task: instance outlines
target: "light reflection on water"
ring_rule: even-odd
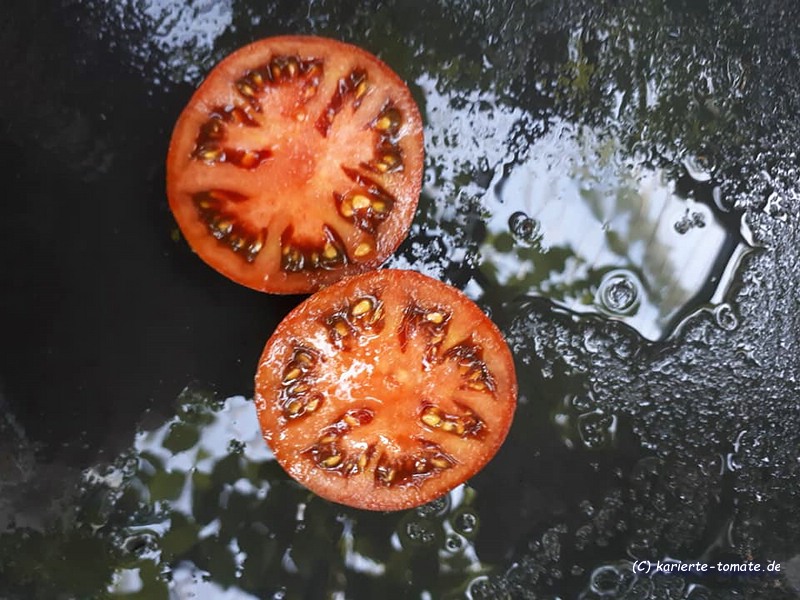
[[[507,177],[499,178],[484,200],[490,216],[487,222],[488,235],[481,249],[483,274],[511,295],[542,295],[575,312],[599,314],[625,322],[651,341],[668,336],[680,316],[709,302],[720,302],[729,286],[734,269],[725,270],[732,258],[735,262],[746,246],[739,233],[724,225],[711,206],[678,192],[676,184],[663,169],[647,167],[624,154],[618,141],[610,134],[602,136],[589,129],[559,122],[531,148],[528,161],[515,167]]]
[[[123,559],[112,565],[111,582],[106,591],[116,598],[168,590],[175,597],[208,597],[241,600],[259,597],[279,597],[296,588],[322,556],[330,564],[328,569],[336,574],[330,590],[341,586],[343,594],[350,577],[386,582],[387,588],[405,577],[406,567],[421,553],[435,562],[436,577],[418,586],[421,595],[465,587],[474,576],[486,573],[473,544],[479,518],[471,508],[475,493],[464,485],[429,505],[381,517],[377,528],[373,515],[318,500],[286,477],[263,440],[253,403],[240,395],[220,402],[205,392],[187,389],[181,396],[177,416],[157,428],[137,433],[130,455],[121,457],[118,467],[104,472],[92,467],[83,475],[90,493],[101,493],[112,507],[105,521],[93,525],[111,539],[118,539]],[[113,526],[115,513],[124,525]]]

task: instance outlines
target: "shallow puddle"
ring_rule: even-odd
[[[378,598],[469,598],[786,599],[800,597],[800,345],[800,238],[797,146],[800,142],[797,7],[783,2],[452,2],[407,3],[270,2],[90,2],[32,3],[1,29],[0,49],[15,61],[6,74],[13,93],[0,93],[5,143],[16,151],[8,164],[11,232],[3,239],[3,356],[0,385],[0,596],[7,598]],[[303,490],[280,469],[260,436],[251,399],[254,364],[269,333],[298,298],[268,298],[236,287],[207,271],[172,231],[163,190],[163,161],[173,121],[202,76],[218,59],[247,41],[278,33],[315,33],[346,39],[376,52],[409,82],[425,117],[426,167],[423,197],[410,237],[388,264],[419,270],[454,284],[480,303],[504,331],[517,361],[521,397],[511,434],[497,458],[472,480],[429,506],[390,514],[361,512],[328,503]],[[641,561],[781,564],[781,571],[753,574],[641,571]]]

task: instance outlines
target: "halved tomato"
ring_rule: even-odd
[[[517,386],[512,356],[499,330],[477,306],[453,287],[412,271],[381,270],[349,278],[315,293],[287,316],[267,343],[256,373],[256,405],[263,434],[279,462],[292,477],[326,499],[350,506],[374,510],[396,510],[416,506],[439,497],[479,471],[498,451],[508,432],[516,405]]]
[[[272,293],[306,293],[349,275],[376,268],[394,251],[406,235],[418,203],[423,169],[422,121],[417,107],[405,83],[376,57],[352,45],[319,37],[290,36],[264,39],[238,50],[215,67],[193,96],[175,125],[167,161],[167,191],[169,204],[186,239],[203,260],[229,278],[248,287]]]

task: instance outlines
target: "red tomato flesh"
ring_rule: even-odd
[[[372,510],[396,510],[417,506],[443,495],[479,471],[496,453],[506,437],[516,408],[517,386],[512,355],[499,330],[476,305],[455,288],[413,271],[381,270],[349,278],[317,292],[289,314],[266,344],[256,375],[256,404],[263,433],[277,460],[292,477],[322,497],[345,505]]]
[[[203,260],[234,281],[257,290],[274,293],[304,293],[314,291],[345,276],[376,268],[392,253],[406,236],[420,196],[423,166],[422,120],[408,87],[383,62],[360,48],[334,40],[303,35],[263,39],[236,51],[216,66],[197,90],[175,124],[167,161],[167,191],[169,204],[185,238]]]

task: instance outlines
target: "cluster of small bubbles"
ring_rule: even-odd
[[[452,525],[456,531],[466,536],[471,536],[476,532],[479,524],[479,518],[475,513],[469,510],[464,510],[453,516],[452,521]]]
[[[594,410],[596,407],[596,402],[593,396],[589,393],[585,394],[579,394],[574,396],[571,401],[571,404],[574,409],[580,412],[586,412]]]
[[[530,245],[535,244],[541,238],[540,225],[538,221],[530,217],[525,213],[521,211],[517,211],[510,216],[509,221],[509,227],[511,232],[518,241]]]
[[[629,541],[626,548],[627,553],[631,558],[638,559],[645,559],[650,557],[653,552],[651,542],[646,536],[638,535]]]
[[[638,344],[634,342],[632,338],[624,335],[620,335],[616,337],[612,346],[614,354],[618,357],[624,359],[630,358],[637,354],[640,348]]]
[[[246,445],[243,441],[235,439],[231,439],[228,446],[228,451],[230,454],[241,455],[243,454],[246,447]]]
[[[686,585],[685,580],[679,577],[673,575],[656,576],[651,579],[654,588],[652,594],[657,598],[667,600],[680,600],[683,596]]]
[[[711,180],[713,172],[715,168],[715,162],[713,157],[709,154],[698,154],[700,155],[690,156],[684,159],[683,164],[689,176],[698,183],[705,183]]]
[[[788,219],[788,212],[785,205],[786,203],[783,197],[777,192],[772,192],[768,197],[763,211],[771,218],[785,223]]]
[[[438,537],[433,522],[426,519],[415,519],[407,522],[404,527],[405,539],[414,545],[426,546],[434,543]]]
[[[596,510],[592,503],[588,500],[584,500],[580,502],[579,507],[582,513],[586,516],[591,518],[595,514]]]
[[[649,600],[657,598],[660,600],[666,600],[666,597],[658,596],[654,595],[653,584],[652,580],[648,578],[637,578],[632,583],[624,597],[625,600]]]
[[[588,525],[583,525],[576,530],[575,535],[575,548],[580,551],[586,549],[591,543],[593,538],[594,530],[592,526],[587,524]]]
[[[417,515],[424,518],[429,518],[442,515],[449,509],[450,504],[449,495],[446,494],[428,503],[418,507],[416,510]]]
[[[716,307],[713,312],[716,323],[721,328],[727,331],[733,331],[738,327],[739,321],[731,305],[727,303],[723,303]]]
[[[687,211],[681,219],[674,224],[674,228],[676,232],[682,235],[685,234],[694,228],[702,228],[706,226],[705,216],[701,213],[696,211],[692,212]]]
[[[585,447],[589,449],[597,449],[607,445],[612,439],[612,429],[614,422],[614,417],[598,412],[584,413],[578,417],[578,430],[582,441]]]
[[[567,532],[567,527],[563,525],[559,525],[549,529],[542,535],[541,542],[541,547],[546,557],[550,558],[552,560],[558,560],[561,554],[562,547],[561,540],[561,536]]]

